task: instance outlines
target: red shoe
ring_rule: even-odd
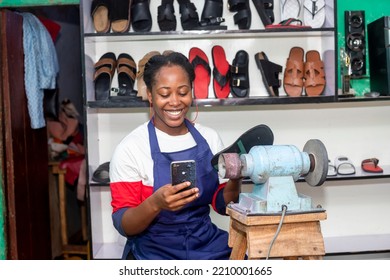
[[[212,55],[214,67],[213,72],[213,76],[214,80],[213,83],[214,93],[217,98],[223,99],[228,97],[230,93],[230,66],[226,58],[225,51],[221,46],[217,45],[212,48]]]
[[[194,90],[194,97],[197,99],[204,99],[208,98],[208,91],[211,77],[211,69],[209,65],[209,61],[205,53],[200,49],[196,47],[192,47],[189,52],[189,60],[193,66],[195,71]]]

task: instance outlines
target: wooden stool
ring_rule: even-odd
[[[66,170],[59,168],[58,163],[49,163],[52,167],[52,174],[56,174],[58,177],[58,192],[59,198],[60,218],[61,238],[62,248],[62,252],[64,259],[81,259],[73,255],[86,255],[88,260],[90,257],[88,245],[75,245],[69,244],[67,229],[66,193],[65,178]],[[81,221],[82,233],[83,239],[87,240],[87,221],[86,208],[84,204],[81,208]]]
[[[318,212],[316,213],[295,214],[285,215],[282,227],[271,249],[270,257],[274,258],[293,259],[322,259],[325,253],[323,238],[320,227],[320,220],[326,220],[326,212]],[[230,259],[235,260],[244,259],[247,252],[248,259],[259,259],[267,257],[270,244],[276,233],[279,223],[281,219],[281,215],[263,215],[249,216],[228,207],[226,212],[230,217],[229,239],[228,243],[232,250]]]

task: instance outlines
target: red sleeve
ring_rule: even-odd
[[[113,209],[113,213],[122,208],[127,207],[135,207],[139,205],[143,201],[153,193],[153,187],[143,185],[141,180],[137,182],[114,182],[110,183],[111,195],[112,199],[111,204]]]

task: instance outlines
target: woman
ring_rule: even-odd
[[[110,175],[114,225],[119,232],[128,238],[122,258],[135,259],[228,259],[231,251],[227,244],[229,235],[215,226],[209,217],[210,203],[218,213],[224,214],[227,203],[237,201],[242,180],[231,180],[220,183],[217,172],[211,165],[212,156],[223,148],[221,139],[214,130],[197,124],[193,124],[185,118],[192,103],[192,86],[195,76],[193,67],[185,56],[176,52],[165,55],[157,55],[151,58],[145,66],[144,76],[148,97],[153,113],[151,120],[137,128],[123,139],[116,149],[110,164]],[[170,163],[177,160],[196,160],[197,187],[185,190],[191,183],[185,182],[172,186],[170,175]]]

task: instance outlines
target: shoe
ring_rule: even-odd
[[[326,84],[324,65],[323,61],[321,60],[319,52],[315,50],[311,50],[306,53],[306,58],[304,74],[304,81],[305,91],[308,96],[319,96],[324,92]]]
[[[325,1],[323,0],[305,0],[303,6],[303,17],[305,25],[311,26],[313,28],[320,28],[324,25],[325,21]]]
[[[158,22],[159,27],[161,31],[175,31],[177,25],[174,7],[173,4],[173,0],[162,0],[161,4],[158,8],[157,16]]]
[[[300,18],[301,8],[302,5],[301,0],[280,0],[281,17],[280,21],[282,21],[286,20],[290,18],[294,18],[296,19]]]
[[[223,1],[221,0],[206,0],[203,9],[201,16],[201,20],[199,23],[200,26],[199,29],[206,30],[226,30],[228,26],[224,26],[220,24],[226,20],[222,17],[223,15]]]
[[[228,0],[228,7],[229,11],[233,12],[237,12],[233,15],[234,23],[239,26],[238,27],[240,30],[245,29],[250,29],[251,23],[251,12],[249,2],[249,0]]]
[[[179,4],[179,8],[181,16],[180,20],[181,20],[182,29],[185,30],[195,30],[199,29],[199,15],[198,15],[196,7],[191,1],[187,0],[178,0]]]
[[[255,54],[255,59],[257,66],[259,69],[261,73],[263,82],[266,89],[270,97],[271,96],[279,96],[279,89],[281,85],[281,80],[279,79],[279,75],[282,71],[282,66],[272,62],[268,60],[268,59],[267,55],[263,52],[259,52]]]
[[[119,87],[118,96],[123,96],[136,97],[137,93],[134,89],[135,82],[137,70],[136,64],[131,56],[125,53],[123,53],[118,56],[117,64],[117,68],[118,86]]]
[[[109,172],[110,162],[106,162],[102,164],[93,172],[92,180],[98,183],[106,184],[110,183],[110,179]]]
[[[335,165],[337,172],[337,174],[342,175],[351,175],[356,173],[356,171],[355,167],[348,157],[344,156],[338,156],[335,160]]]
[[[112,79],[114,75],[116,67],[116,58],[115,54],[111,52],[108,52],[104,54],[94,66],[95,70],[94,76],[95,98],[96,101],[103,100],[108,100],[110,96],[111,86]]]
[[[111,10],[111,28],[113,32],[118,33],[124,33],[129,31],[131,19],[130,6],[131,8],[131,0],[114,0],[112,1]]]
[[[233,144],[214,155],[211,161],[213,167],[218,170],[218,160],[220,155],[224,153],[237,153],[240,155],[249,153],[250,149],[255,146],[260,145],[272,145],[274,140],[273,132],[267,125],[262,124],[254,127],[248,130],[241,135]]]
[[[284,89],[287,95],[293,97],[298,97],[302,95],[304,83],[304,51],[300,46],[291,48],[289,56],[287,60],[285,69],[284,74],[283,85],[284,83]]]
[[[150,10],[150,0],[133,0],[131,7],[131,15],[132,27],[134,31],[139,32],[147,32],[151,30],[152,26],[152,18]]]
[[[239,50],[236,54],[234,59],[230,68],[231,73],[230,84],[232,95],[239,98],[248,97],[250,88],[249,75],[248,69],[249,67],[249,57],[248,53],[244,50]]]
[[[110,21],[111,15],[111,0],[93,0],[91,4],[91,16],[93,21],[94,29],[95,29],[97,33],[107,33],[110,31],[111,25],[111,19]]]
[[[274,6],[274,0],[252,0],[253,3],[257,11],[264,26],[270,25],[274,23],[274,14],[273,10]]]
[[[212,57],[214,66],[213,71],[213,86],[215,97],[218,98],[223,99],[228,97],[230,93],[230,81],[231,75],[229,62],[227,61],[225,52],[222,46],[217,45],[212,48]]]
[[[144,72],[144,68],[146,64],[149,60],[152,57],[156,55],[160,55],[160,52],[156,51],[152,51],[146,54],[145,54],[143,58],[138,62],[138,71],[136,76],[138,93],[137,92],[137,97],[140,97],[144,101],[148,100],[147,94],[147,90],[143,77]]]
[[[209,65],[209,61],[206,54],[199,48],[194,47],[189,50],[189,62],[193,65],[195,73],[194,88],[193,90],[195,99],[204,99],[208,98],[208,93],[211,76],[211,69]]]
[[[377,158],[371,158],[363,160],[361,164],[361,169],[362,167],[363,171],[371,173],[383,173],[383,169],[378,165],[379,161]]]

